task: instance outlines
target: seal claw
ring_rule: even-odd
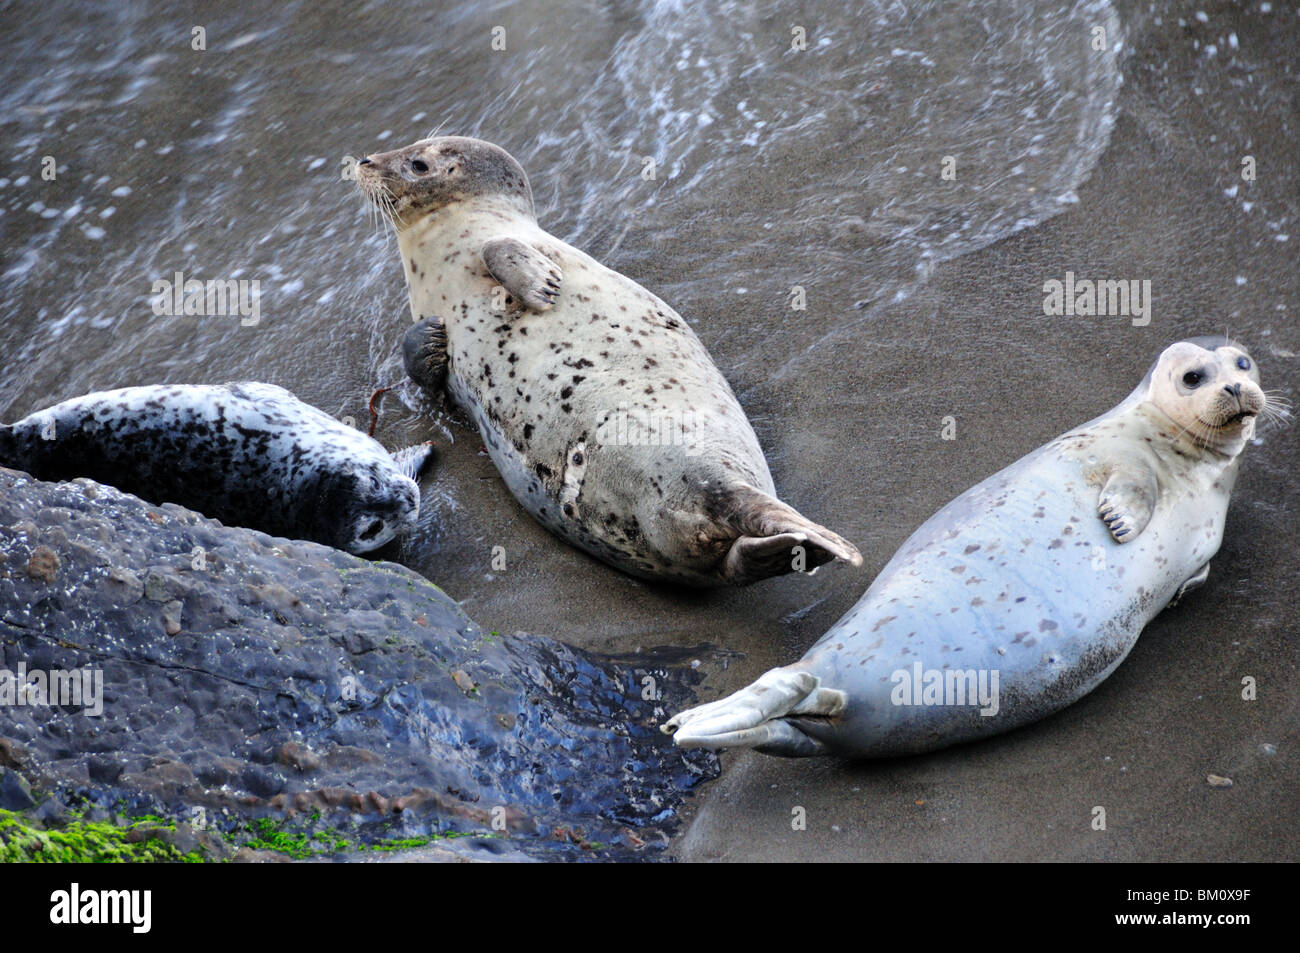
[[[1098,503],[1098,515],[1106,525],[1111,536],[1119,543],[1127,542],[1139,535],[1149,522],[1153,514],[1158,492],[1158,487],[1154,474],[1147,470],[1129,466],[1115,469],[1101,490]]]
[[[421,387],[434,394],[438,393],[444,386],[448,370],[447,338],[444,322],[439,316],[425,318],[412,325],[406,332],[402,340],[403,363],[408,376]]]

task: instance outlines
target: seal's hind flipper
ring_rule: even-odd
[[[807,554],[802,561],[807,564],[804,568],[816,568],[810,564],[814,561],[807,545],[808,537],[806,533],[784,533],[767,537],[742,536],[735,540],[725,558],[723,573],[728,580],[736,584],[745,584],[799,570],[800,553]],[[828,556],[816,565],[832,558]]]
[[[433,461],[435,453],[432,441],[418,444],[395,451],[391,454],[393,460],[404,475],[417,482]]]
[[[842,691],[821,687],[819,677],[807,671],[788,667],[770,670],[749,686],[723,699],[683,711],[661,727],[662,732],[673,735],[678,746],[718,748],[751,747],[764,753],[792,757],[818,755],[826,752],[823,743],[805,732],[797,723],[798,717],[833,718],[841,713],[847,705],[847,695]]]
[[[413,381],[434,394],[441,391],[445,383],[448,369],[447,340],[444,321],[436,316],[423,319],[410,327],[404,335],[402,345],[404,368]]]
[[[543,312],[551,308],[560,292],[562,273],[556,264],[536,249],[515,238],[509,237],[498,237],[486,241],[481,250],[481,256],[488,270],[509,295],[520,301],[531,310]]]
[[[734,584],[746,584],[777,575],[798,571],[809,572],[835,559],[841,559],[857,567],[862,561],[861,555],[853,545],[828,529],[807,519],[787,504],[746,484],[729,489],[726,495],[726,512],[722,519],[740,534],[728,552],[723,565],[723,576]]]

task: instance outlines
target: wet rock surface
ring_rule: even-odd
[[[22,811],[28,788],[46,796],[55,820],[64,806],[89,805],[93,811],[150,811],[227,830],[270,819],[296,832],[336,832],[337,856],[358,859],[367,845],[409,843],[450,832],[487,835],[438,842],[415,853],[429,859],[516,858],[528,855],[656,856],[673,830],[684,794],[717,771],[712,755],[677,751],[658,731],[658,723],[690,702],[698,675],[682,662],[691,655],[610,659],[577,651],[549,638],[481,631],[439,588],[401,565],[360,559],[326,547],[225,526],[174,505],[155,506],[91,481],[53,484],[0,468],[0,666],[17,686],[20,673],[76,672],[83,696],[34,695],[0,704],[0,752],[6,804]]]

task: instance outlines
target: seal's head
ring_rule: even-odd
[[[1225,338],[1203,337],[1174,343],[1162,353],[1148,375],[1148,399],[1202,447],[1230,456],[1239,452],[1254,434],[1255,419],[1266,409],[1267,402],[1254,361],[1243,347]]]
[[[419,487],[411,478],[383,472],[371,465],[323,473],[310,495],[316,525],[316,538],[354,554],[366,553],[382,547],[411,526],[419,515]]]
[[[493,198],[531,218],[535,216],[531,189],[522,167],[509,153],[494,144],[473,138],[448,136],[421,140],[401,149],[368,155],[357,162],[356,177],[363,194],[380,209],[399,232],[424,217],[456,203],[478,199]]]
[[[352,553],[364,553],[380,548],[396,537],[400,531],[412,524],[418,515],[419,505],[419,491],[413,481],[405,481],[395,488],[390,486],[384,495],[368,501],[366,505],[359,506],[343,525],[351,528],[351,540],[344,547]]]

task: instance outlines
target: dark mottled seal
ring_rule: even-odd
[[[746,747],[786,756],[832,753],[860,757],[890,756],[934,749],[1024,725],[1069,705],[1099,685],[1124,659],[1147,623],[1181,594],[1204,581],[1219,544],[1241,453],[1267,403],[1250,355],[1224,339],[1202,338],[1170,345],[1138,387],[1117,408],[1054,440],[959,496],[912,534],[860,601],[795,664],[773,670],[730,697],[680,713],[665,726],[683,746]]]
[[[858,565],[862,559],[853,545],[776,499],[772,478],[753,429],[727,383],[690,327],[670,306],[631,280],[539,228],[527,177],[515,159],[494,144],[446,136],[363,159],[357,168],[359,184],[396,228],[415,324],[404,341],[409,372],[422,385],[448,391],[475,418],[490,456],[515,496],[540,522],[565,539],[629,573],[701,586],[741,584],[842,559]]]
[[[132,387],[73,398],[0,428],[0,462],[48,482],[83,477],[105,483],[155,503],[175,502],[232,525],[251,527],[275,535],[312,540],[359,553],[379,548],[415,522],[420,495],[414,479],[432,455],[429,446],[414,447],[392,457],[373,439],[306,404],[283,388],[263,383],[243,382],[220,385],[167,385]]]

